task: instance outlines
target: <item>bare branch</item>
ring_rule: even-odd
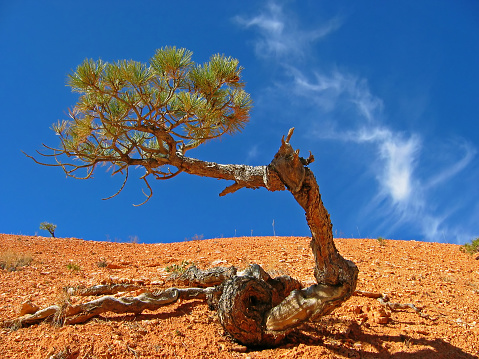
[[[116,193],[111,196],[106,198],[102,198],[102,200],[108,200],[115,197],[116,196],[121,193],[125,186],[127,182],[129,173],[128,167],[126,165],[126,171],[125,178],[120,188]],[[121,169],[117,170],[120,171]],[[112,173],[115,174],[116,172]]]
[[[245,186],[237,182],[235,182],[235,183],[225,188],[219,195],[220,196],[224,196],[230,193],[233,193],[240,189],[244,187]]]
[[[133,204],[133,206],[137,207],[142,205],[148,202],[151,198],[153,194],[153,192],[150,185],[149,184],[147,178],[148,174],[146,174],[139,178],[143,179],[147,186],[150,192],[148,195],[142,190],[143,194],[147,197],[145,201],[137,205]]]
[[[294,131],[294,127],[293,127],[289,129],[286,139],[285,143],[286,141],[286,143],[290,143],[290,140],[292,136]]]

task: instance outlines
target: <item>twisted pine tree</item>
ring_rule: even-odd
[[[80,95],[78,102],[69,112],[71,119],[54,124],[54,130],[61,140],[59,148],[46,147],[55,161],[51,166],[60,166],[68,176],[85,179],[90,178],[98,164],[109,163],[114,169],[113,174],[124,174],[124,183],[116,194],[120,193],[128,179],[129,166],[141,166],[145,172],[141,177],[149,190],[145,202],[153,196],[149,179],[169,180],[182,172],[202,176],[233,181],[220,195],[225,195],[244,187],[253,189],[263,187],[271,191],[289,190],[303,209],[312,234],[311,247],[315,257],[315,277],[318,283],[308,288],[302,288],[299,282],[289,277],[272,278],[256,265],[241,273],[229,271],[227,276],[212,272],[190,271],[191,277],[189,282],[207,288],[205,292],[198,288],[190,288],[195,298],[202,295],[208,298],[211,307],[218,310],[220,320],[226,331],[241,343],[252,346],[275,345],[290,331],[302,323],[328,313],[350,297],[355,290],[358,270],[354,264],[341,256],[334,245],[330,217],[322,202],[316,179],[308,166],[314,159],[312,155],[305,159],[289,144],[294,129],[290,130],[270,164],[265,166],[227,165],[204,161],[186,156],[186,152],[214,138],[240,131],[248,121],[252,102],[241,80],[242,69],[236,59],[214,54],[208,63],[200,65],[193,63],[190,50],[165,47],[157,51],[148,65],[131,60],[114,63],[86,60],[69,76],[68,85]],[[143,297],[134,311],[131,301],[120,304],[112,299],[102,301],[95,310],[80,317],[85,318],[106,310],[135,312],[172,302],[182,296],[187,298],[190,292],[177,290]],[[87,310],[83,307],[69,310],[77,316]],[[221,285],[211,288],[217,278],[221,278]],[[77,174],[85,169],[83,177]]]

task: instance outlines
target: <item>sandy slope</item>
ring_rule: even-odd
[[[358,289],[389,294],[393,302],[413,303],[436,320],[424,319],[411,310],[392,312],[388,320],[377,300],[354,296],[339,309],[319,322],[305,325],[289,336],[279,348],[249,352],[226,337],[214,313],[201,301],[187,301],[153,312],[145,312],[141,315],[105,315],[81,325],[58,327],[46,323],[12,331],[0,328],[0,357],[5,358],[163,358],[171,357],[192,358],[296,358],[476,358],[479,354],[479,261],[468,255],[461,253],[457,245],[386,240],[383,245],[374,239],[336,239],[338,250],[347,258],[353,260],[360,269]],[[64,286],[88,286],[104,282],[123,282],[141,280],[149,287],[162,288],[170,286],[165,267],[187,260],[205,268],[215,265],[245,267],[250,263],[258,263],[274,274],[290,274],[309,286],[313,281],[313,261],[308,238],[292,237],[255,237],[227,238],[166,244],[146,244],[95,242],[76,239],[55,239],[14,235],[0,235],[0,254],[10,251],[30,254],[33,259],[31,264],[13,272],[0,270],[0,321],[17,316],[23,302],[29,299],[40,307],[60,302]],[[97,266],[102,260],[112,268]],[[72,302],[86,299],[72,296]]]

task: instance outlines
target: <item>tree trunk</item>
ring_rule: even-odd
[[[265,187],[272,190],[278,190],[285,186],[305,211],[306,219],[312,234],[311,246],[315,259],[315,277],[318,284],[305,289],[290,288],[282,293],[281,301],[277,304],[273,303],[271,286],[260,276],[237,277],[225,282],[218,308],[218,313],[225,330],[241,343],[250,346],[274,346],[290,331],[305,321],[314,319],[329,313],[352,295],[356,287],[358,269],[355,264],[343,258],[338,252],[334,244],[330,217],[322,202],[317,182],[311,170],[307,167],[314,159],[311,154],[308,159],[299,158],[299,150],[294,151],[289,141],[293,133],[292,128],[270,165],[265,168]],[[268,188],[267,183],[274,184]]]
[[[302,289],[300,282],[288,276],[272,278],[258,265],[254,264],[239,274],[235,268],[214,268],[204,271],[191,267],[184,273],[173,278],[177,283],[193,287],[180,289],[174,288],[152,293],[144,293],[139,296],[118,298],[106,296],[87,303],[72,306],[68,302],[63,306],[52,306],[31,314],[27,314],[8,323],[18,325],[35,323],[53,316],[63,323],[80,323],[107,311],[119,313],[141,313],[144,309],[154,310],[182,299],[207,299],[210,308],[218,311],[219,319],[225,330],[236,340],[244,345],[265,347],[276,345],[292,330],[305,321],[314,320],[338,307],[354,293],[359,269],[350,261],[344,259],[338,252],[333,241],[332,226],[329,215],[322,202],[318,184],[311,170],[307,167],[314,159],[311,153],[308,159],[299,157],[299,150],[294,151],[289,141],[293,133],[291,129],[269,166],[223,165],[185,157],[181,151],[169,151],[168,163],[187,173],[203,176],[235,181],[219,195],[231,193],[243,187],[254,188],[264,187],[271,191],[288,189],[303,209],[312,235],[311,246],[315,260],[314,274],[318,284]],[[120,288],[113,286],[95,286],[84,291],[89,295],[113,293]],[[159,162],[155,166],[165,165]]]

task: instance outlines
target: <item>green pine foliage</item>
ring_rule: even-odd
[[[55,158],[54,164],[40,162],[33,158],[37,163],[53,166],[61,166],[67,176],[82,179],[90,179],[98,164],[109,164],[113,175],[120,173],[124,175],[123,185],[111,198],[121,192],[127,182],[130,166],[141,166],[146,171],[141,177],[150,191],[145,202],[153,195],[148,180],[149,176],[159,179],[169,179],[183,171],[179,158],[186,152],[208,141],[226,134],[234,134],[242,130],[248,121],[252,103],[250,95],[243,90],[245,83],[241,80],[242,68],[236,59],[218,54],[214,55],[205,64],[195,64],[192,59],[192,52],[183,48],[165,47],[158,50],[147,64],[127,59],[111,63],[101,60],[86,59],[69,75],[67,84],[79,95],[77,103],[69,111],[70,119],[61,121],[53,125],[53,129],[60,139],[60,146],[56,148],[44,145],[52,153],[41,155]]]
[[[54,233],[57,226],[57,225],[50,223],[46,222],[42,222],[39,227],[41,230],[45,230],[49,232],[52,237],[55,237],[55,233]]]
[[[479,237],[471,241],[471,243],[466,243],[460,248],[462,252],[466,253],[471,254],[471,255],[479,252]]]
[[[88,161],[104,156],[112,156],[120,159],[123,153],[135,153],[142,157],[166,156],[169,149],[168,143],[158,143],[158,134],[162,132],[170,134],[177,140],[184,142],[185,150],[191,149],[209,140],[227,133],[232,134],[241,130],[248,121],[252,102],[249,95],[243,90],[244,84],[240,80],[242,69],[236,59],[217,54],[212,56],[209,62],[199,65],[192,61],[192,52],[174,47],[165,47],[157,51],[147,65],[133,60],[124,60],[112,63],[87,59],[68,77],[68,85],[80,95],[78,102],[70,112],[72,120],[60,122],[52,127],[61,138],[63,147],[69,152],[80,154],[80,159]]]

